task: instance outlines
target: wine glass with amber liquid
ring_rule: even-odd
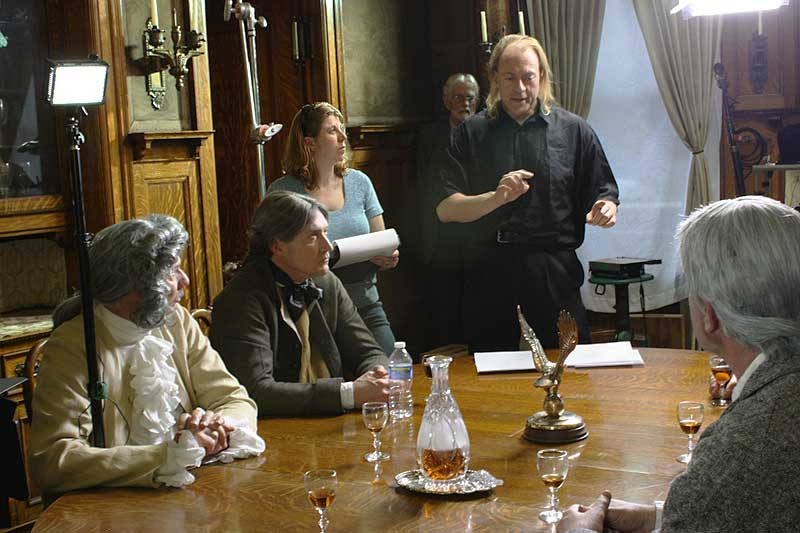
[[[676,460],[687,465],[691,460],[695,444],[694,437],[698,432],[703,422],[704,411],[703,404],[699,402],[687,401],[683,401],[678,403],[677,412],[677,417],[681,429],[688,438],[687,452],[676,457]]]
[[[719,398],[715,398],[711,400],[710,404],[715,407],[726,406],[731,402],[724,398],[725,385],[728,383],[732,375],[732,371],[730,366],[725,359],[718,355],[712,355],[709,360],[712,374],[719,387],[720,394]]]
[[[381,446],[380,435],[387,423],[389,415],[389,410],[386,402],[367,402],[362,405],[362,415],[364,423],[367,428],[373,435],[373,451],[365,454],[364,459],[370,463],[383,461],[389,459],[390,455],[381,451]]]
[[[332,505],[338,483],[337,474],[335,470],[326,470],[313,470],[309,471],[304,474],[304,483],[310,503],[315,507],[319,514],[319,523],[320,533],[326,533],[329,520],[327,517],[327,510]]]
[[[556,495],[557,491],[565,481],[569,467],[569,458],[566,450],[556,449],[540,450],[537,454],[537,467],[540,478],[548,489],[550,494],[549,503],[549,508],[539,514],[539,519],[548,524],[556,523],[562,518],[563,514],[558,508],[558,499]]]

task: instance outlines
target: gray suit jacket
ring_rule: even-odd
[[[800,398],[800,354],[773,354],[759,367],[746,383],[740,397],[727,408],[726,412],[701,435],[691,463],[685,472],[673,480],[664,508],[662,532],[784,532],[800,530]]]
[[[306,415],[313,414],[341,414],[344,410],[341,403],[340,385],[344,379],[351,380],[378,365],[388,366],[388,360],[361,319],[339,279],[330,273],[313,280],[323,291],[322,299],[309,306],[310,341],[323,357],[332,377],[320,379],[314,384],[298,384],[301,346],[298,335],[281,317],[280,300],[268,259],[263,254],[251,257],[215,300],[212,313],[211,342],[232,374],[244,385],[258,406],[260,416]]]

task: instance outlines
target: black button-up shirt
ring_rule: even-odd
[[[540,109],[520,126],[499,105],[497,117],[492,120],[484,110],[468,119],[452,133],[448,162],[441,174],[443,185],[442,200],[457,192],[471,196],[495,190],[502,176],[511,171],[523,168],[535,174],[528,182],[532,187],[518,199],[467,225],[464,234],[468,242],[485,243],[496,240],[498,230],[509,231],[510,241],[553,250],[577,249],[582,243],[585,233],[585,216],[597,200],[608,200],[618,203],[618,187],[598,138],[586,121],[576,115],[557,107],[545,115]]]

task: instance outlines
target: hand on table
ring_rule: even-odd
[[[614,530],[625,533],[649,533],[655,528],[656,514],[656,510],[655,505],[647,505],[632,503],[617,499],[611,501],[605,516],[605,528]]]
[[[363,374],[353,382],[353,390],[354,406],[359,409],[365,402],[387,402],[389,398],[389,382],[387,370],[383,366],[379,365],[373,369]]]
[[[574,504],[568,508],[558,525],[557,531],[561,532],[567,532],[571,530],[584,528],[600,532],[604,527],[605,515],[611,499],[611,493],[605,490],[597,499],[597,500],[588,507],[582,505]]]
[[[201,408],[196,408],[190,413],[185,413],[180,416],[178,422],[178,431],[186,430],[191,432],[200,446],[204,448],[206,457],[214,455],[228,447],[228,435],[235,431],[235,427],[225,421],[223,416],[215,413],[210,410],[206,411]]]

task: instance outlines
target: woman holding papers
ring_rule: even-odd
[[[286,190],[309,195],[323,204],[329,212],[329,237],[331,241],[384,230],[383,211],[369,177],[358,170],[347,168],[348,150],[343,117],[338,109],[325,101],[304,105],[293,118],[282,163],[285,175],[270,184],[269,191]],[[378,270],[393,268],[399,263],[399,252],[395,250],[391,255],[374,257],[368,261],[336,269],[335,274],[341,279],[360,315],[386,354],[391,353],[395,339],[378,294],[375,277]]]

